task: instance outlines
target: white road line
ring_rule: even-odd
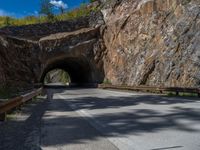
[[[96,129],[102,133],[105,137],[106,138],[114,145],[120,150],[132,150],[136,149],[137,146],[132,141],[125,137],[117,137],[117,135],[112,132],[114,130],[99,122],[98,120],[94,119],[94,117],[83,109],[78,109],[78,107],[74,104],[68,101],[69,106],[77,113],[87,121]],[[61,95],[57,95],[62,99],[65,99],[65,97]],[[112,133],[110,134],[108,136],[108,133]]]

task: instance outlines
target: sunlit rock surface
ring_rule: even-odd
[[[118,1],[110,7],[106,6],[102,11],[106,25],[104,29],[103,38],[107,49],[104,63],[105,67],[104,66],[106,77],[114,84],[143,85],[168,86],[184,86],[189,87],[200,86],[200,2],[196,0],[127,0]]]

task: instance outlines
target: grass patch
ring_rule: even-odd
[[[175,97],[173,96],[187,97],[198,97],[198,94],[196,93],[186,93],[180,92],[179,95],[175,95],[177,94],[174,92],[169,92],[168,91],[167,96]]]
[[[104,79],[103,84],[113,85],[112,84],[112,82],[108,79]]]

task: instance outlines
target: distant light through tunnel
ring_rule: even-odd
[[[69,85],[71,81],[69,74],[65,70],[59,69],[54,69],[50,71],[46,74],[46,75],[44,79],[44,84],[54,84],[65,85]]]

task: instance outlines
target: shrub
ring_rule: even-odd
[[[108,79],[104,79],[103,83],[106,84],[112,85],[112,82]]]
[[[90,0],[90,4],[91,3],[99,0]]]

